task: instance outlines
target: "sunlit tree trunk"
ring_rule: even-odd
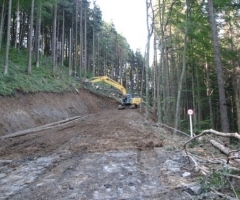
[[[19,0],[18,0],[17,5],[17,9],[15,13],[16,13],[16,18],[15,22],[16,20],[15,27],[15,40],[14,47],[17,48],[17,45],[19,41],[19,31],[20,17],[19,4]]]
[[[41,1],[38,6],[37,15],[36,31],[35,32],[35,52],[36,64],[36,68],[40,67],[39,66],[40,58],[40,52],[39,54],[40,48],[40,37],[41,21],[41,6],[42,8]]]
[[[54,3],[54,9],[53,7],[54,11],[53,20],[52,37],[52,70],[54,74],[57,70],[56,59],[56,37],[57,21],[57,3]]]
[[[213,45],[214,51],[214,55],[216,67],[217,76],[218,84],[220,110],[221,124],[222,132],[228,133],[229,131],[229,127],[227,109],[227,105],[226,101],[224,83],[223,74],[222,63],[220,53],[220,49],[218,39],[217,27],[214,15],[214,9],[213,2],[212,0],[208,0],[208,5],[210,22],[212,31]]]
[[[11,14],[12,4],[12,0],[9,0],[8,3],[9,3],[8,8],[8,14],[7,29],[7,34],[6,49],[5,59],[4,70],[4,75],[8,74],[8,67],[9,55],[10,39],[10,35],[11,19]]]

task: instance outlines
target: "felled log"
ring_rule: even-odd
[[[83,118],[83,116],[75,116],[75,117],[64,119],[66,120],[60,120],[62,121],[55,122],[41,126],[40,126],[33,128],[32,128],[25,130],[20,131],[6,135],[1,137],[1,139],[11,138],[25,135],[41,131],[57,127],[63,125],[65,125],[70,122],[77,120],[81,118]]]
[[[240,163],[239,155],[237,153],[233,153],[233,151],[227,147],[226,147],[223,145],[219,143],[214,140],[210,140],[210,142],[214,147],[218,149],[228,157],[227,162],[228,164],[230,160],[234,160],[239,163]]]

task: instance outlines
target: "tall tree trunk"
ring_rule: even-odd
[[[85,1],[84,5],[85,3],[84,10],[84,77],[88,76],[87,75],[87,4]]]
[[[205,66],[206,74],[206,79],[207,93],[208,101],[209,105],[210,117],[211,128],[214,129],[215,129],[213,121],[213,112],[212,105],[212,101],[211,92],[212,94],[211,88],[210,81],[208,65],[207,59],[205,57],[206,62]]]
[[[157,41],[156,34],[154,34],[154,38],[153,45],[154,49],[153,62],[153,109],[155,113],[157,106],[157,100],[158,102],[157,95],[157,75],[158,77],[157,72],[158,72],[157,67]]]
[[[229,131],[229,126],[227,110],[227,106],[226,101],[224,84],[223,73],[221,58],[220,53],[220,49],[218,39],[217,27],[216,22],[214,16],[214,9],[213,2],[212,0],[208,0],[208,5],[210,22],[212,31],[212,35],[214,52],[216,68],[218,84],[219,98],[220,114],[221,120],[221,124],[222,132],[228,133]]]
[[[62,29],[62,34],[61,49],[61,66],[64,66],[64,56],[65,42],[65,12],[63,8],[63,14]]]
[[[41,21],[41,6],[42,8],[41,1],[38,6],[37,17],[36,27],[35,40],[35,52],[36,64],[36,68],[40,67],[39,66],[40,58],[40,37]]]
[[[72,74],[72,31],[70,28],[69,39],[69,76],[73,75]]]
[[[99,39],[99,34],[98,32],[97,39],[98,39],[97,44],[97,73],[98,77],[99,75],[100,65],[99,67],[100,63],[100,47],[99,42],[100,44]]]
[[[93,50],[92,55],[93,63],[92,61],[93,65],[92,63],[93,68],[92,72],[92,76],[95,77],[95,70],[96,72],[95,65],[95,11],[94,13],[95,9],[95,1],[94,1],[93,16],[93,45],[92,43],[93,47]]]
[[[76,5],[75,16],[75,57],[74,61],[75,59],[74,64],[74,72],[75,76],[77,72],[77,67],[78,53],[77,49],[78,43],[78,36],[77,38],[78,34],[77,35],[78,31],[78,1],[76,1]]]
[[[31,74],[32,68],[32,39],[33,25],[34,9],[34,0],[32,0],[31,5],[31,9],[30,24],[28,35],[28,69],[27,67],[28,74]]]
[[[26,13],[24,12],[22,12],[21,18],[23,18],[19,21],[21,21],[20,26],[19,42],[19,47],[22,47],[23,45],[24,36],[25,34],[24,35],[25,31],[25,27],[27,26],[25,26],[27,23],[26,17]]]
[[[158,1],[159,14],[160,32],[160,42],[161,46],[160,51],[160,65],[158,68],[158,75],[157,80],[158,78],[157,85],[157,98],[158,116],[158,122],[161,123],[162,123],[162,114],[163,112],[162,111],[160,91],[161,89],[160,87],[163,76],[161,76],[162,72],[162,69],[164,69],[164,57],[165,53],[164,40],[164,22],[165,4],[164,6],[165,1],[163,0],[161,5],[161,1],[159,0]],[[164,100],[166,99],[164,98],[163,98]],[[163,108],[165,108],[164,105]],[[164,93],[163,95],[165,95]]]
[[[81,0],[81,4],[80,17],[80,61],[79,70],[79,74],[80,78],[82,76],[83,60],[83,54],[84,56],[83,51],[83,4],[82,0]]]
[[[54,9],[53,7],[54,11],[53,20],[52,37],[52,70],[54,74],[57,70],[56,61],[56,37],[57,21],[57,3],[58,2],[54,3]]]
[[[180,104],[182,89],[183,82],[185,74],[186,68],[186,58],[187,42],[188,28],[187,24],[188,20],[188,8],[189,10],[188,0],[187,2],[186,19],[185,23],[184,40],[183,60],[183,64],[180,79],[178,82],[177,100],[176,105],[175,121],[174,130],[174,134],[176,134],[179,126],[180,110]]]
[[[9,0],[8,10],[8,14],[7,29],[7,34],[6,49],[5,59],[4,70],[4,75],[8,74],[8,67],[9,55],[10,39],[10,35],[11,19],[11,14],[12,4],[12,0]]]
[[[152,5],[152,1],[150,0],[146,0],[146,14],[147,32],[147,40],[145,56],[145,60],[146,78],[146,102],[145,115],[145,119],[148,119],[149,117],[149,107],[148,109],[149,103],[149,64],[150,46],[150,42],[153,31],[153,23],[149,24],[150,14],[149,9],[151,9],[151,13],[153,13]],[[154,21],[154,19],[151,20]]]
[[[92,60],[93,65],[92,63],[93,66],[92,74],[93,78],[95,75],[95,69],[96,71],[95,66],[95,29],[93,26],[93,51],[92,55],[93,61]]]
[[[4,22],[5,14],[5,2],[4,0],[2,4],[1,15],[0,30],[0,51],[2,49],[2,45],[3,31]]]
[[[20,15],[19,6],[19,0],[18,0],[17,5],[17,9],[15,13],[16,13],[16,18],[15,22],[16,20],[15,27],[15,40],[14,47],[17,48],[17,44],[19,43],[19,27],[20,21],[20,17],[19,13]]]

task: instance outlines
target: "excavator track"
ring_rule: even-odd
[[[118,108],[118,110],[122,110],[126,108],[125,107],[124,105],[119,105]]]

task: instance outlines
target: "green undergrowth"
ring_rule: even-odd
[[[73,77],[68,75],[68,68],[64,66],[64,67],[58,65],[57,70],[53,75],[52,69],[51,58],[49,57],[42,56],[40,61],[40,65],[37,69],[34,62],[32,65],[32,70],[31,74],[28,74],[27,69],[27,59],[28,55],[26,50],[11,49],[9,53],[9,57],[8,74],[6,75],[3,74],[4,70],[5,53],[3,49],[0,53],[0,64],[1,68],[0,75],[0,95],[5,96],[9,95],[13,95],[18,91],[26,93],[47,92],[59,92],[70,91],[74,89],[80,87],[80,82]]]

